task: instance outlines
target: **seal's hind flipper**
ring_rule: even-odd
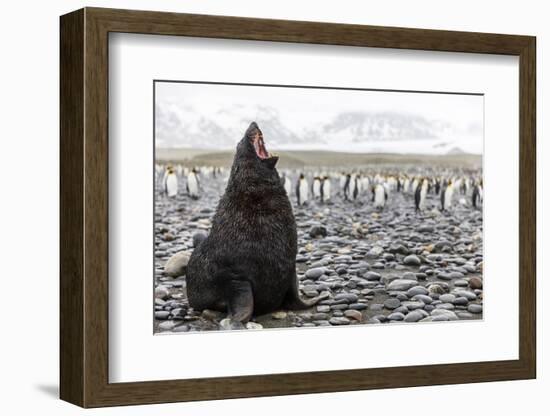
[[[306,300],[302,299],[299,293],[298,282],[296,276],[294,276],[294,281],[288,291],[285,298],[283,305],[286,308],[293,310],[307,309],[315,305],[320,301],[328,297],[328,293],[323,293],[317,297],[311,298]]]
[[[226,299],[228,307],[228,317],[233,321],[244,323],[248,322],[252,316],[254,307],[254,301],[251,283],[243,280],[231,280],[227,283],[226,294]]]

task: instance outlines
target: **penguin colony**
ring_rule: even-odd
[[[483,236],[482,231],[483,188],[482,171],[478,168],[400,164],[382,165],[316,166],[297,168],[277,168],[281,191],[288,196],[298,229],[296,267],[301,298],[308,300],[329,292],[330,299],[321,300],[319,305],[304,312],[285,307],[272,313],[255,315],[253,320],[243,324],[248,329],[321,325],[392,322],[394,318],[413,323],[430,313],[428,319],[480,319],[482,315]],[[165,162],[155,165],[155,331],[181,332],[237,329],[236,324],[215,308],[195,308],[189,295],[189,270],[168,271],[168,264],[179,255],[191,256],[212,231],[215,208],[220,198],[228,188],[230,168],[186,162]],[[427,304],[423,310],[410,309],[437,295],[446,295],[442,299],[456,298],[456,304],[441,300],[441,304],[455,310],[439,316],[437,303]],[[401,283],[415,285],[400,292],[401,299],[396,299],[392,284],[394,276],[402,276]],[[418,257],[416,265],[410,265],[404,260],[414,253]],[[237,239],[233,236],[226,241],[231,248]],[[396,310],[392,309],[398,300],[403,303]],[[384,308],[377,313],[371,306]],[[345,298],[348,309],[341,309]],[[410,276],[417,276],[418,280],[410,281]],[[246,206],[255,206],[252,199]],[[334,260],[325,264],[328,257]],[[384,253],[377,252],[383,246]]]
[[[393,169],[367,169],[345,170],[329,168],[321,170],[305,169],[279,169],[280,180],[291,201],[298,207],[306,207],[312,204],[331,204],[334,198],[340,198],[348,203],[369,204],[381,211],[392,207],[392,193],[400,193],[410,197],[410,204],[417,213],[429,209],[437,209],[443,212],[450,212],[458,204],[480,210],[483,203],[483,182],[481,171],[477,169],[460,169],[408,168],[400,172]],[[227,181],[229,172],[227,168],[215,166],[186,166],[168,163],[155,165],[155,176],[158,188],[165,197],[173,198],[179,195],[186,196],[192,199],[199,199],[202,191],[201,181],[216,180]]]

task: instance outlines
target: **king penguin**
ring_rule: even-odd
[[[287,174],[283,174],[282,179],[281,177],[281,182],[288,196],[290,196],[291,192],[291,180],[285,175]]]
[[[473,189],[472,196],[472,204],[474,208],[477,208],[479,204],[483,201],[483,191],[482,182],[475,184]]]
[[[373,188],[372,192],[373,194],[373,199],[374,207],[376,208],[383,209],[385,205],[387,198],[387,193],[385,187],[381,184],[376,184]]]
[[[344,198],[346,201],[349,200],[350,196],[351,180],[351,176],[350,174],[346,174],[346,177],[344,186],[343,190],[344,194]]]
[[[325,203],[329,201],[331,197],[331,184],[330,179],[328,176],[324,176],[321,183],[321,190],[320,188],[321,196],[321,200],[324,204]]]
[[[415,211],[417,212],[423,209],[425,204],[426,197],[428,190],[428,181],[425,177],[420,183],[415,191]]]
[[[312,191],[313,199],[318,200],[316,199],[321,199],[321,180],[319,176],[315,176],[313,180],[312,189]]]
[[[301,206],[305,204],[308,200],[309,196],[309,190],[308,186],[307,179],[305,178],[303,173],[301,173],[298,182],[296,186],[296,190],[297,202],[299,206]]]
[[[164,180],[164,191],[168,197],[175,197],[178,192],[178,181],[176,173],[170,165],[167,169]]]
[[[361,178],[359,174],[357,174],[354,179],[353,195],[353,199],[356,200],[360,193],[361,189]]]
[[[441,209],[442,211],[449,210],[451,206],[454,189],[453,182],[449,179],[447,182],[446,186],[443,187],[441,194]]]
[[[197,172],[195,168],[194,168],[188,173],[187,178],[187,191],[190,197],[194,199],[198,199],[199,197],[199,180],[197,174]]]

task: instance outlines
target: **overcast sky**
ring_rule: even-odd
[[[157,82],[155,86],[156,102],[156,146],[161,147],[198,147],[209,141],[203,134],[225,136],[214,144],[218,147],[231,147],[239,140],[250,121],[256,120],[264,132],[268,145],[270,138],[265,128],[273,130],[271,139],[279,149],[313,148],[342,151],[376,151],[381,152],[444,153],[455,147],[469,153],[481,154],[483,147],[483,96],[408,92],[331,90],[310,88],[293,88]],[[349,129],[342,125],[342,119],[350,123]]]

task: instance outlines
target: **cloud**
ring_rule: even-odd
[[[471,153],[481,154],[483,146],[483,96],[368,91],[330,90],[321,89],[173,83],[156,83],[155,124],[156,146],[164,148],[177,147],[219,149],[233,148],[251,121],[257,121],[262,129],[271,149],[320,149],[338,151],[368,151],[420,153],[443,153],[455,148]]]

